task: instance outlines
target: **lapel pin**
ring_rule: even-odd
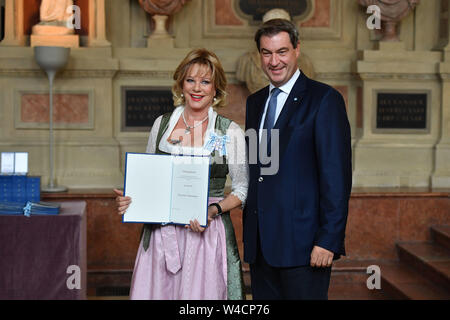
[[[298,100],[298,98],[296,96],[294,99],[294,102],[297,102]]]

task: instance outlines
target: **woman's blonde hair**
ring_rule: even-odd
[[[214,107],[221,107],[225,105],[227,83],[224,70],[217,56],[212,52],[206,49],[195,49],[187,54],[187,55],[176,69],[173,78],[175,82],[172,88],[173,99],[175,106],[183,105],[185,104],[185,100],[182,94],[183,84],[190,67],[196,64],[202,65],[208,67],[211,71],[213,84],[216,90],[216,95],[212,105]]]

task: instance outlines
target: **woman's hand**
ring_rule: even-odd
[[[195,232],[199,232],[200,233],[206,230],[206,228],[202,227],[201,226],[197,219],[193,220],[195,221],[190,221],[190,225],[186,225],[185,227],[190,229]],[[208,225],[210,224],[213,219],[217,216],[218,211],[216,207],[208,207]]]
[[[114,193],[117,195],[116,199],[116,203],[118,207],[118,212],[121,216],[122,215],[125,213],[129,206],[131,202],[131,198],[129,197],[125,197],[124,198],[123,193],[121,190],[113,189]]]

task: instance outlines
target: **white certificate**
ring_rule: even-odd
[[[13,174],[14,172],[15,153],[13,152],[2,152],[1,155],[1,173],[4,174]]]
[[[1,159],[0,174],[9,174],[26,175],[28,172],[28,152],[1,152]]]
[[[28,153],[26,152],[16,152],[15,155],[15,173],[18,174],[27,174],[28,172]]]
[[[136,153],[126,153],[126,159],[124,185],[124,195],[132,197],[132,202],[123,217],[123,222],[170,224],[189,224],[190,220],[197,219],[202,226],[207,226],[207,213],[209,178],[209,167],[210,161],[209,157],[160,155]]]

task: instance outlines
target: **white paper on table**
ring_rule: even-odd
[[[27,174],[28,172],[28,153],[26,152],[17,152],[15,153],[15,157],[14,172],[17,174]]]
[[[126,153],[126,160],[124,186],[124,195],[132,197],[132,202],[123,217],[123,222],[152,223],[163,223],[189,224],[190,220],[197,219],[202,226],[207,226],[207,209],[209,178],[209,157],[179,156],[134,153]]]
[[[1,155],[1,170],[0,172],[3,174],[13,174],[14,172],[14,164],[15,156],[14,152],[2,152]]]

